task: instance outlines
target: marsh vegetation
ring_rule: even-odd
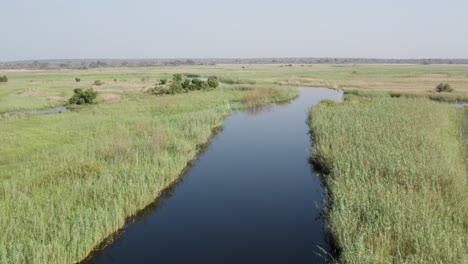
[[[339,260],[345,262],[466,262],[466,176],[460,130],[461,110],[429,100],[452,102],[468,100],[468,65],[292,65],[204,65],[124,68],[97,68],[82,70],[27,71],[8,71],[9,81],[0,84],[0,177],[0,225],[5,232],[0,233],[0,263],[38,262],[43,263],[68,263],[82,259],[107,236],[121,227],[126,218],[153,201],[163,189],[176,179],[189,161],[196,156],[197,146],[209,141],[213,128],[221,125],[234,102],[241,103],[235,108],[288,100],[297,96],[296,86],[315,86],[345,89],[345,101],[342,105],[327,100],[312,109],[312,128],[318,144],[313,156],[329,174],[325,179],[330,196],[327,216],[339,253]],[[14,111],[45,109],[64,105],[68,103],[82,104],[74,111],[58,115],[36,116],[25,114],[3,114]],[[435,92],[439,83],[448,83],[454,91]],[[217,88],[218,81],[228,85]]]
[[[107,236],[122,227],[126,218],[153,201],[163,189],[176,179],[190,160],[196,157],[197,146],[208,142],[214,127],[221,125],[223,119],[230,111],[229,103],[241,100],[243,91],[219,89],[207,92],[148,98],[143,100],[125,102],[118,104],[104,104],[92,105],[77,112],[45,116],[7,116],[0,119],[1,140],[0,153],[0,193],[2,197],[0,204],[0,225],[5,232],[0,232],[0,263],[70,263],[83,258]],[[298,94],[293,90],[283,94],[285,98],[291,94]],[[272,102],[278,98],[269,98]]]
[[[463,120],[463,111],[452,106],[430,101],[423,98],[392,98],[385,93],[374,93],[372,97],[364,98],[354,93],[346,96],[342,104],[321,103],[311,109],[311,127],[316,145],[312,153],[313,161],[325,172],[324,179],[328,193],[326,215],[337,253],[337,262],[344,263],[466,263],[468,259],[466,248],[468,242],[466,228],[468,224],[465,156],[461,131]]]

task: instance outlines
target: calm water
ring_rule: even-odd
[[[340,92],[327,89],[300,88],[301,96],[289,104],[275,105],[235,112],[226,119],[222,131],[218,134],[176,185],[165,193],[164,197],[142,216],[127,224],[122,233],[108,246],[93,255],[89,263],[321,263],[325,261],[320,247],[328,251],[329,247],[325,239],[323,220],[320,216],[320,208],[324,197],[319,177],[314,172],[308,161],[311,145],[309,129],[306,123],[309,107],[324,99],[338,100]]]

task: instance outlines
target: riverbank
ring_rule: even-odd
[[[213,91],[150,98],[114,104],[94,105],[76,112],[63,113],[59,115],[35,116],[24,115],[12,116],[0,119],[0,142],[0,179],[1,209],[0,224],[4,232],[0,233],[0,263],[71,263],[83,259],[95,246],[124,225],[125,219],[152,202],[164,188],[173,182],[196,155],[198,146],[208,142],[212,135],[213,128],[219,126],[230,111],[229,103],[242,100],[243,91],[218,89]],[[280,88],[271,100],[296,96],[298,91]]]
[[[334,241],[336,261],[342,263],[405,263],[409,262],[428,263],[466,263],[468,259],[466,246],[468,242],[466,229],[468,216],[467,212],[465,155],[461,131],[463,111],[450,105],[433,102],[425,99],[387,98],[382,97],[364,98],[354,95],[347,95],[343,104],[319,104],[311,109],[311,127],[316,145],[312,154],[314,162],[325,171],[324,180],[328,193],[328,204],[326,211],[329,229]]]

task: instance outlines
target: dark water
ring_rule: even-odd
[[[323,220],[320,216],[320,208],[324,197],[319,177],[313,171],[308,161],[311,145],[309,129],[306,123],[309,107],[324,99],[338,100],[340,93],[329,89],[300,88],[301,96],[289,104],[269,106],[235,112],[225,120],[222,131],[218,134],[176,185],[145,214],[126,226],[121,234],[109,245],[93,255],[89,263],[321,263],[325,261],[321,248],[328,251],[329,247],[325,239]]]

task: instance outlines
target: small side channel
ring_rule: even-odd
[[[60,107],[55,107],[46,109],[38,110],[24,110],[8,112],[4,113],[0,113],[2,115],[15,115],[20,114],[39,115],[43,115],[58,114],[66,112],[70,112],[71,111],[63,106],[58,106]]]
[[[325,99],[339,100],[342,92],[323,88],[300,88],[300,97],[289,103],[233,112],[226,120],[221,132],[216,135],[205,150],[184,174],[179,182],[170,188],[151,206],[146,209],[144,213],[128,222],[113,242],[92,254],[86,263],[323,263],[327,261],[327,253],[330,249],[326,236],[321,210],[325,195],[319,178],[309,163],[311,140],[306,122],[309,107]]]

